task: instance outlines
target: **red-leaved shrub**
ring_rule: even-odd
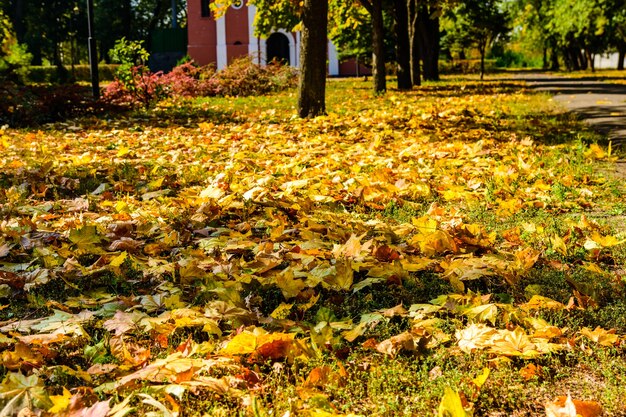
[[[142,105],[146,107],[163,98],[170,97],[232,96],[261,95],[293,87],[297,84],[297,72],[293,68],[275,63],[263,66],[257,64],[249,57],[244,57],[232,61],[227,67],[220,71],[216,71],[214,66],[198,66],[191,61],[175,67],[170,73],[165,74],[148,72],[145,68],[135,68],[128,80],[117,80],[109,84],[104,91],[103,98],[106,102],[118,105],[126,105],[132,107]]]
[[[198,66],[191,61],[175,67],[171,72],[166,74],[161,78],[161,82],[169,96],[190,97],[214,95],[212,93],[213,88],[211,80],[214,76],[216,71],[214,65]]]
[[[163,72],[152,73],[146,67],[140,66],[135,66],[131,70],[126,79],[122,80],[118,79],[107,85],[103,93],[103,101],[120,106],[126,105],[131,106],[143,105],[146,108],[157,101],[168,96],[164,84],[162,80]]]

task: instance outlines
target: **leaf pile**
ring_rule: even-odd
[[[610,179],[591,170],[592,163],[612,158],[605,148],[580,142],[557,145],[541,143],[544,137],[517,124],[511,109],[533,99],[512,87],[494,85],[464,89],[454,86],[374,99],[358,88],[339,90],[354,97],[354,106],[316,120],[297,120],[275,110],[233,111],[233,123],[202,122],[158,127],[164,123],[151,119],[82,120],[41,131],[3,130],[1,135],[0,244],[0,336],[1,356],[0,415],[12,415],[27,407],[51,415],[121,416],[138,409],[151,415],[179,415],[187,398],[213,396],[251,413],[262,413],[275,394],[267,386],[272,374],[286,367],[308,369],[305,378],[288,377],[297,390],[292,412],[315,415],[348,413],[324,390],[347,383],[355,374],[340,361],[355,353],[364,362],[385,356],[424,355],[442,347],[457,355],[487,355],[495,365],[597,347],[623,348],[624,335],[599,327],[574,329],[549,323],[539,311],[567,313],[596,307],[604,301],[575,279],[568,297],[554,301],[526,281],[539,268],[605,277],[613,293],[623,294],[622,277],[613,250],[622,247],[625,238],[579,213],[605,209],[612,201]],[[447,389],[439,409],[460,404],[457,392]],[[312,365],[329,354],[339,359],[333,367]],[[529,213],[545,213],[545,221],[532,221]],[[543,124],[544,136],[562,134]],[[162,103],[162,110],[191,102]],[[549,220],[559,217],[558,228]],[[461,410],[472,409],[466,400]]]

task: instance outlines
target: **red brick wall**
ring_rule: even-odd
[[[350,58],[339,63],[339,74],[342,76],[357,76],[356,66],[357,66],[355,58]],[[371,75],[371,69],[359,63],[359,75]]]
[[[201,11],[200,0],[188,0],[188,54],[194,61],[201,65],[205,65],[211,63],[215,63],[217,59],[216,52],[216,25],[215,20],[211,17],[201,17]]]

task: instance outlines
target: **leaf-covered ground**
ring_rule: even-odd
[[[261,97],[165,102],[150,111],[123,118],[78,120],[34,130],[1,131],[0,210],[0,415],[14,415],[26,408],[38,415],[81,416],[166,415],[283,416],[371,415],[508,416],[583,414],[626,415],[626,339],[624,185],[611,173],[616,151],[551,103],[548,96],[531,94],[520,84],[447,82],[375,98],[364,81],[331,81],[327,116],[308,121],[294,118],[295,93]]]

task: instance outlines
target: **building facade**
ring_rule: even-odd
[[[254,36],[254,20],[256,12],[256,7],[252,5],[246,5],[243,0],[238,1],[231,5],[223,17],[215,19],[210,9],[210,0],[188,0],[188,42],[187,53],[196,62],[201,65],[214,63],[218,70],[228,65],[233,59],[247,55],[251,56],[263,65],[276,59],[295,67],[299,67],[300,49],[301,41],[299,32],[288,32],[284,30],[277,30],[265,39]],[[328,75],[333,76],[346,76],[369,73],[369,69],[361,66],[358,72],[354,60],[340,63],[335,46],[329,41],[328,46]]]

